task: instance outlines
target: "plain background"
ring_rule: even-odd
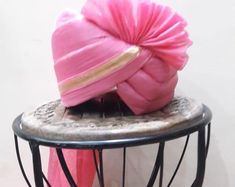
[[[234,113],[235,107],[235,0],[188,0],[162,0],[158,2],[170,5],[184,16],[189,23],[188,28],[190,36],[194,43],[189,51],[190,59],[187,66],[180,74],[180,79],[176,92],[198,99],[208,105],[213,111],[212,135],[204,187],[235,187],[235,117]],[[50,45],[50,38],[57,15],[65,8],[71,8],[79,10],[83,2],[79,0],[42,0],[38,1],[32,0],[0,0],[0,106],[1,123],[0,128],[0,186],[7,187],[22,187],[26,186],[18,166],[15,153],[11,125],[14,117],[29,107],[59,98],[53,69],[53,64]],[[146,181],[145,177],[150,171],[149,167],[152,163],[150,157],[154,157],[156,149],[150,146],[142,148],[133,148],[128,153],[128,187],[139,187]],[[191,140],[187,154],[173,187],[188,187],[195,174],[196,156],[196,142],[194,136]],[[166,156],[165,181],[169,180],[172,173],[172,169],[175,165],[183,146],[184,140],[180,139],[167,145]],[[32,180],[31,167],[31,159],[28,146],[25,142],[21,142],[24,164]],[[113,153],[108,153],[110,160],[106,169],[112,169],[115,157],[121,153],[117,151]],[[110,187],[118,186],[118,179],[109,180]],[[46,169],[47,149],[43,149],[44,168]],[[111,172],[106,177],[108,181],[113,172]]]

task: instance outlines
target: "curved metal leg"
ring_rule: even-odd
[[[77,186],[74,180],[73,179],[73,178],[69,170],[64,157],[63,154],[62,150],[60,148],[56,148],[57,155],[59,160],[64,173],[71,187],[77,187]]]
[[[123,150],[123,167],[122,180],[122,187],[125,187],[125,181],[126,167],[126,147],[124,147]]]
[[[43,172],[42,171],[43,178],[47,185],[47,187],[51,187],[50,183],[49,182]]]
[[[211,129],[211,123],[209,123],[207,129],[207,138],[206,151],[206,157],[207,157],[210,143],[210,139]]]
[[[96,154],[96,150],[93,150],[93,154],[94,162],[96,170],[97,176],[99,180],[100,183],[100,175],[98,167],[97,159]]]
[[[201,187],[203,183],[205,171],[206,152],[205,137],[205,126],[198,131],[198,153],[197,170],[196,179],[194,181],[192,185],[192,187]]]
[[[181,164],[187,148],[189,139],[190,137],[190,135],[188,135],[186,139],[185,145],[184,146],[183,151],[181,155],[180,159],[174,172],[167,186],[168,187],[170,187],[174,179],[179,168]]]
[[[44,186],[43,181],[43,177],[41,163],[41,159],[40,155],[39,146],[37,143],[33,142],[29,142],[32,154],[33,162],[34,177],[35,181],[35,186],[38,187],[42,187]]]
[[[159,187],[162,187],[163,183],[163,178],[164,164],[164,152],[163,150],[161,159],[160,172],[159,185]]]
[[[103,166],[103,160],[102,149],[100,149],[98,150],[99,156],[99,164],[100,168],[98,169],[100,169],[99,174],[100,172],[100,180],[99,178],[100,182],[100,186],[103,187],[105,187],[104,181]]]
[[[16,135],[14,133],[15,146],[16,150],[17,158],[21,171],[26,182],[28,186],[29,187],[31,187],[31,185],[25,172],[23,166],[21,159],[19,150],[18,139]]]
[[[154,168],[153,168],[151,176],[147,185],[147,187],[151,187],[153,186],[157,176],[159,169],[161,166],[163,162],[163,157],[165,142],[160,142],[159,145],[158,152],[154,166]]]

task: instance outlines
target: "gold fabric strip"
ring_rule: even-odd
[[[141,49],[137,46],[132,46],[126,50],[121,54],[115,57],[106,63],[101,65],[100,66],[90,70],[90,71],[83,73],[78,76],[71,79],[63,82],[64,83],[59,84],[59,89],[61,93],[63,93],[79,87],[86,86],[86,85],[102,78],[110,74],[116,70],[120,69],[121,67],[127,64],[132,60],[137,57]]]

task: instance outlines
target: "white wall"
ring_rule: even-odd
[[[193,0],[189,1],[179,0],[160,0],[163,2],[172,6],[186,18],[189,24],[188,29],[194,44],[189,51],[190,55],[190,60],[186,68],[180,74],[180,81],[178,85],[178,92],[182,93],[202,101],[208,105],[213,111],[212,140],[208,159],[205,183],[205,187],[235,187],[235,138],[234,134],[235,128],[235,83],[235,31],[235,0]],[[56,17],[60,11],[67,7],[79,9],[84,1],[76,0],[42,0],[38,1],[28,0],[0,0],[0,97],[0,113],[1,117],[0,134],[0,186],[19,187],[26,186],[17,164],[14,148],[11,124],[14,117],[31,106],[47,101],[58,98],[58,94],[53,69],[53,62],[51,57],[50,44],[50,35],[53,28]],[[194,174],[196,148],[195,139],[190,142],[190,149],[185,158],[184,165],[181,170],[174,186],[178,187],[189,186]],[[183,144],[183,140],[176,141],[169,144],[166,151],[167,159],[165,174],[169,179],[170,173],[170,169],[175,164],[174,160]],[[31,163],[28,146],[22,142],[23,146],[22,149],[24,161],[28,172],[30,172]],[[139,156],[149,157],[154,151],[145,154],[143,149],[130,149],[128,158],[130,161],[131,155],[138,153]],[[138,186],[138,184],[134,184],[134,180],[135,169],[130,174],[129,186]],[[138,165],[143,175],[149,163]],[[133,168],[132,164],[139,163],[138,156],[130,162],[129,168]],[[44,150],[44,159],[46,163],[46,150]],[[146,149],[150,151],[152,149],[147,147]]]

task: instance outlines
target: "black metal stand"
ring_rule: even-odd
[[[207,126],[207,141],[205,141],[206,137],[205,136],[205,130],[206,126],[201,127],[198,131],[198,154],[197,171],[196,178],[193,183],[191,187],[201,187],[203,183],[205,171],[206,159],[209,147],[210,135],[210,130],[211,126],[210,123]],[[34,168],[34,172],[35,186],[38,187],[44,187],[43,180],[44,180],[48,187],[52,187],[51,186],[42,171],[41,164],[40,152],[39,148],[40,142],[29,141],[29,143],[32,153],[33,164]],[[153,167],[152,173],[148,182],[147,187],[152,187],[154,184],[160,169],[160,174],[159,187],[162,187],[163,178],[164,158],[164,151],[165,141],[160,141],[158,151],[155,163]],[[103,149],[93,149],[94,162],[96,167],[96,170],[100,186],[101,187],[105,187],[105,182],[103,170]],[[61,148],[56,148],[57,153],[61,166],[68,181],[71,187],[77,187],[77,186],[68,168]],[[190,135],[187,135],[186,141],[180,159],[174,172],[167,186],[168,187],[172,185],[174,179],[183,159],[184,155],[186,151]],[[16,152],[19,164],[20,167],[25,180],[29,187],[31,187],[30,183],[23,168],[20,156],[17,135],[14,135],[15,140]],[[122,187],[125,187],[126,161],[126,146],[123,149],[123,162],[122,183]],[[98,156],[96,156],[96,151],[98,152]]]
[[[159,145],[156,157],[155,163],[154,163],[151,175],[146,186],[151,187],[154,185],[157,177],[159,174],[159,187],[163,187],[164,165],[164,148],[167,141],[174,140],[181,137],[187,137],[181,155],[174,171],[166,187],[174,186],[173,183],[181,164],[187,148],[191,133],[198,133],[197,160],[197,170],[195,179],[190,187],[202,187],[204,178],[206,164],[206,160],[208,152],[210,139],[211,126],[210,122],[212,117],[211,111],[207,107],[203,105],[203,113],[198,117],[194,118],[190,121],[185,120],[185,122],[162,131],[154,135],[139,136],[135,137],[108,140],[76,141],[52,139],[33,135],[24,131],[22,128],[21,123],[22,115],[18,116],[13,123],[13,127],[16,151],[18,162],[24,178],[28,186],[32,186],[24,170],[20,155],[18,141],[18,137],[19,137],[29,142],[30,147],[32,154],[34,177],[35,187],[44,187],[45,183],[48,187],[52,187],[43,173],[41,163],[40,146],[54,147],[56,150],[58,158],[64,173],[71,187],[78,187],[70,172],[65,160],[62,150],[63,148],[70,149],[88,149],[93,151],[94,163],[100,187],[105,187],[105,174],[103,170],[103,149],[123,148],[122,179],[122,187],[125,187],[126,173],[126,154],[128,147],[135,146],[158,143]]]

